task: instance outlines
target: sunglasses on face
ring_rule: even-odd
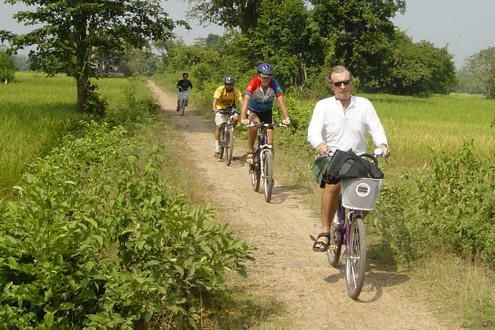
[[[351,80],[347,80],[343,81],[340,81],[331,83],[334,85],[332,86],[339,87],[343,84],[345,85],[343,86],[348,86],[351,82]]]

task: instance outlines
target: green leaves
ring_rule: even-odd
[[[491,266],[495,265],[495,202],[493,191],[495,191],[495,172],[492,164],[494,159],[482,160],[476,156],[472,143],[465,143],[464,147],[456,153],[442,153],[435,156],[429,167],[412,174],[412,179],[406,179],[395,187],[388,187],[383,191],[380,206],[380,219],[374,224],[379,227],[380,232],[389,243],[397,257],[403,261],[412,261],[417,260],[435,250],[478,259]]]
[[[91,122],[86,125],[86,134],[83,138],[66,137],[63,145],[53,151],[46,157],[31,164],[16,190],[19,195],[18,201],[0,207],[0,323],[9,327],[20,326],[24,328],[37,327],[44,329],[77,328],[104,329],[109,328],[134,328],[136,321],[149,322],[166,319],[172,324],[194,327],[199,317],[200,293],[224,294],[226,289],[224,275],[228,269],[245,274],[245,261],[249,260],[249,248],[245,243],[233,238],[227,227],[210,224],[213,214],[209,208],[188,207],[183,198],[170,189],[159,177],[162,148],[149,148],[144,133],[132,137],[123,127]]]

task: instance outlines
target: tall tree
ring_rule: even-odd
[[[251,54],[250,58],[257,64],[262,61],[272,62],[275,66],[277,76],[283,84],[288,85],[304,83],[305,78],[304,61],[308,47],[309,40],[306,27],[308,23],[308,12],[303,0],[281,0],[278,4],[274,4],[274,0],[262,0],[257,26],[252,31],[249,35],[251,40]]]
[[[315,35],[313,45],[320,45],[323,49],[314,47],[314,59],[322,64],[333,65],[339,63],[349,66],[351,70],[357,74],[363,83],[372,83],[375,78],[383,75],[383,65],[387,65],[386,60],[389,56],[390,49],[388,44],[394,35],[394,26],[391,20],[397,12],[405,10],[405,0],[350,0],[346,1],[334,0],[311,0],[314,24],[311,25]],[[317,38],[323,39],[318,42]]]
[[[433,93],[437,93],[444,94],[448,93],[455,84],[455,70],[452,55],[448,53],[447,48],[436,48],[431,42],[423,41],[415,43],[402,31],[396,31],[393,54],[390,69],[386,75],[382,77],[382,81],[381,90],[393,93],[415,95],[427,95]]]
[[[192,7],[188,15],[199,19],[201,23],[214,23],[229,28],[240,28],[242,33],[246,33],[252,28],[256,26],[259,14],[259,10],[262,0],[188,0]],[[279,2],[275,0],[272,2],[276,3]]]
[[[468,58],[459,72],[458,77],[459,82],[458,89],[461,91],[472,93],[478,93],[486,95],[487,98],[495,98],[495,47],[489,47],[489,48],[482,50]]]
[[[84,1],[66,0],[4,0],[7,4],[24,3],[31,6],[32,11],[19,11],[14,16],[18,21],[35,27],[32,31],[22,35],[10,35],[4,31],[0,31],[0,36],[9,36],[11,46],[17,49],[29,46],[35,47],[29,53],[32,66],[42,70],[51,75],[58,73],[64,73],[75,78],[77,87],[77,110],[81,112],[89,112],[94,110],[90,106],[95,104],[95,86],[91,84],[90,78],[98,75],[98,70],[92,65],[92,61],[101,49],[116,54],[122,54],[127,46],[139,48],[148,47],[150,39],[157,40],[165,40],[171,38],[175,23],[162,8],[159,0],[88,0]]]

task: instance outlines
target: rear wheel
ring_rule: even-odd
[[[232,126],[228,127],[226,131],[226,135],[225,144],[227,149],[226,152],[226,166],[230,166],[232,160],[234,143],[234,129]]]
[[[328,261],[331,266],[336,267],[339,263],[340,258],[341,254],[342,244],[342,233],[336,228],[334,224],[333,223],[330,227],[330,245],[328,250],[327,251],[327,255]]]
[[[348,249],[345,272],[345,276],[347,292],[350,297],[355,300],[357,299],[361,291],[365,275],[366,261],[366,234],[363,220],[361,216],[358,216],[351,222],[349,230],[350,230],[349,241],[347,247]]]
[[[263,160],[263,166],[264,190],[264,194],[266,203],[270,202],[272,194],[273,184],[273,172],[272,163],[273,159],[272,157],[272,153],[269,149],[263,153],[262,162]]]

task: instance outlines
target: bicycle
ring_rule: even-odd
[[[336,214],[330,227],[330,242],[327,252],[328,262],[334,267],[338,267],[340,258],[342,253],[342,246],[346,247],[343,255],[346,258],[344,274],[346,285],[346,290],[349,297],[356,300],[361,292],[365,275],[366,261],[366,232],[364,224],[364,211],[370,211],[374,208],[379,192],[381,188],[383,179],[361,178],[356,178],[352,179],[341,179],[342,187]],[[362,154],[361,157],[365,157],[370,159],[377,165],[377,158],[381,156],[381,149],[376,149],[373,155],[369,154]]]
[[[182,116],[184,116],[184,112],[187,104],[188,95],[188,91],[182,91],[180,87],[179,89],[179,111]]]
[[[226,108],[216,111],[223,115],[228,115],[227,121],[221,124],[220,129],[220,138],[219,142],[220,146],[220,151],[218,157],[220,159],[222,159],[225,153],[226,159],[226,165],[230,166],[232,160],[233,152],[235,137],[235,132],[233,124],[233,117],[238,114],[235,108]]]
[[[255,122],[251,122],[247,127],[257,127],[256,149],[255,149],[253,162],[249,168],[249,173],[251,180],[252,187],[255,192],[259,192],[260,183],[260,179],[263,178],[264,195],[266,203],[269,203],[271,199],[274,181],[273,180],[273,146],[267,143],[268,139],[267,134],[267,130],[277,127],[287,127],[283,123],[274,123],[268,124]]]

